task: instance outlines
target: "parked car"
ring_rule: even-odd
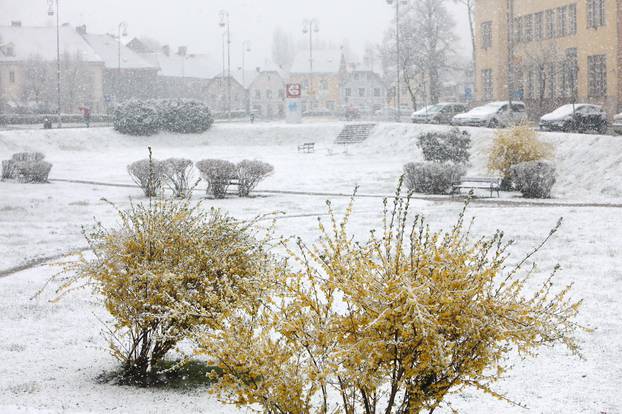
[[[423,123],[446,124],[450,123],[452,121],[453,117],[459,114],[467,112],[467,108],[466,105],[458,103],[439,103],[439,104],[428,106],[421,110],[414,112],[411,116],[412,123]]]
[[[611,126],[616,134],[622,134],[622,113],[615,115]]]
[[[602,133],[606,133],[608,128],[607,114],[600,106],[589,104],[567,104],[556,109],[556,110],[541,117],[539,124],[541,130],[573,132],[585,132],[589,130],[593,130]]]
[[[465,113],[454,116],[451,123],[452,125],[463,126],[483,126],[491,128],[506,127],[527,121],[528,118],[525,104],[519,101],[513,102],[511,110],[508,101],[501,101],[499,102],[492,102],[483,106],[477,107]]]

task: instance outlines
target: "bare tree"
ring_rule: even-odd
[[[94,76],[92,71],[89,67],[88,63],[84,62],[80,54],[72,55],[66,52],[61,59],[62,76],[64,81],[63,92],[63,101],[65,104],[65,110],[69,112],[77,112],[78,108],[94,100]]]
[[[383,43],[380,49],[385,73],[390,74],[399,69],[409,92],[414,107],[416,107],[417,94],[422,92],[429,96],[429,103],[437,103],[440,97],[441,89],[440,73],[447,65],[448,57],[454,53],[454,45],[456,38],[454,31],[454,23],[446,8],[446,0],[413,0],[411,6],[406,9],[401,17],[399,26],[402,52],[400,57],[399,68],[396,68],[396,61],[395,28],[390,29],[386,32]]]
[[[50,70],[49,63],[45,62],[40,55],[33,55],[24,62],[24,86],[22,96],[23,102],[27,104],[34,103],[38,105],[44,103],[47,107],[50,103],[51,96],[50,94],[53,87],[53,77],[50,76]]]
[[[451,0],[457,3],[462,4],[466,7],[469,27],[472,47],[472,68],[474,76],[476,76],[477,68],[476,40],[475,36],[474,19],[475,4],[475,0]],[[473,91],[475,96],[476,96],[476,91]],[[474,82],[474,86],[476,87],[476,82]]]

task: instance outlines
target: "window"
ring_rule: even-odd
[[[482,24],[482,49],[487,49],[491,47],[492,47],[492,22],[485,22],[483,23]]]
[[[284,91],[283,89],[279,89],[278,92],[279,99],[280,98],[284,98]]]
[[[328,81],[326,80],[321,80],[320,83],[320,88],[323,90],[328,90]]]
[[[537,42],[538,41],[543,39],[544,31],[544,14],[543,12],[539,12],[534,15],[534,38]]]
[[[381,89],[379,88],[374,88],[374,96],[377,97],[381,97]]]
[[[272,90],[266,90],[266,99],[272,99]]]
[[[555,11],[551,9],[545,11],[545,37],[546,39],[550,39],[554,37],[554,32],[555,34],[554,27]]]
[[[577,32],[577,9],[576,4],[572,4],[568,6],[568,17],[569,21],[568,28],[568,35],[575,35]]]
[[[9,79],[10,83],[15,83],[15,73],[14,71],[10,71],[9,74]]]
[[[567,34],[567,6],[565,6],[557,8],[557,34],[556,32],[557,37],[565,37]]]
[[[548,64],[547,73],[547,80],[548,96],[552,99],[556,97],[556,63],[552,62]]]
[[[577,79],[578,67],[577,48],[570,48],[565,51],[566,58],[565,56],[564,64],[562,70],[562,79],[561,92],[564,97],[569,97],[576,96],[577,92]]]
[[[482,47],[483,49],[487,49],[491,47],[492,45],[492,21],[488,21],[481,24],[482,43]]]
[[[521,17],[516,17],[518,18],[514,18],[513,25],[513,38],[515,43],[521,43],[523,35],[523,18]]]
[[[346,97],[350,97],[352,96],[352,92],[351,88],[347,88],[346,87],[345,92]]]
[[[587,24],[588,28],[597,28],[605,25],[605,0],[587,0]]]
[[[326,104],[328,110],[333,111],[335,110],[336,106],[335,102],[333,101],[327,101]]]
[[[482,72],[482,78],[483,100],[491,100],[493,97],[493,90],[492,69],[483,69]]]
[[[607,95],[607,78],[606,55],[595,55],[591,56],[588,56],[588,93],[590,97],[603,97]]]
[[[531,14],[524,17],[523,20],[524,31],[523,34],[523,41],[526,42],[531,42],[533,39],[533,15]]]
[[[261,91],[259,90],[255,90],[255,99],[261,99]]]
[[[365,97],[366,93],[366,92],[365,88],[359,88],[358,93],[359,97]]]
[[[302,85],[303,89],[308,90],[309,88],[309,82],[308,80],[304,80],[302,83]]]

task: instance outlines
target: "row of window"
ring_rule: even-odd
[[[542,96],[549,98],[553,98],[557,96],[570,97],[577,93],[577,87],[578,69],[576,53],[576,49],[568,49],[566,53],[566,59],[561,62],[552,62],[542,67],[533,66],[528,68],[522,67],[515,68],[514,81],[520,95],[532,99]],[[587,58],[588,96],[594,98],[606,97],[608,92],[607,83],[607,55],[594,55]],[[494,99],[493,80],[493,73],[491,69],[485,69],[481,71],[482,81],[482,96],[485,101]]]
[[[273,90],[271,90],[267,89],[266,91],[265,89],[263,96],[267,99],[273,99],[274,93],[273,95]],[[258,89],[256,89],[254,93],[254,98],[258,100],[262,99],[262,91]],[[280,89],[279,89],[277,94],[278,98],[284,98],[284,90]]]
[[[373,91],[369,91],[365,88],[358,88],[357,92],[358,92],[357,96],[360,97],[372,96],[375,97],[382,97],[382,92],[381,88],[374,88]],[[352,97],[352,88],[345,88],[345,96],[348,97]]]
[[[527,43],[529,42],[575,35],[577,32],[577,4],[570,4],[553,9],[549,9],[544,11],[515,18],[513,22],[513,39],[515,43]]]
[[[575,35],[577,32],[577,3],[571,4],[540,12],[517,17],[513,21],[513,39],[515,43],[527,43],[533,41],[537,41]],[[587,28],[597,28],[605,25],[606,21],[605,11],[606,7],[605,0],[585,0],[586,4]],[[480,28],[481,38],[481,48],[486,49],[491,48],[493,35],[492,30],[492,21],[487,21],[482,23]]]

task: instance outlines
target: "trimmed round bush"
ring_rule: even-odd
[[[141,188],[147,197],[153,197],[157,195],[161,188],[164,175],[164,167],[162,162],[154,159],[143,159],[128,165],[127,170],[129,174],[137,185]]]
[[[471,139],[470,134],[466,131],[462,131],[457,128],[453,128],[446,132],[431,132],[420,135],[417,140],[417,146],[422,149],[425,161],[463,163],[467,163],[470,158]]]
[[[256,160],[244,160],[237,164],[237,172],[236,174],[239,181],[239,195],[242,197],[248,197],[251,192],[259,183],[262,180],[274,172],[274,168],[271,164]]]
[[[160,115],[156,105],[151,101],[132,100],[121,104],[116,107],[113,114],[113,125],[115,130],[123,134],[137,136],[148,136],[158,133],[160,128]]]
[[[15,161],[11,160],[3,160],[1,163],[1,179],[4,180],[11,179],[15,178]]]
[[[174,193],[175,197],[182,198],[190,197],[191,192],[191,183],[193,175],[193,163],[190,159],[176,158],[171,158],[163,161],[163,174],[165,183]]]
[[[196,163],[197,168],[201,173],[203,179],[207,181],[208,185],[207,190],[208,194],[212,194],[215,198],[220,199],[225,198],[229,185],[230,181],[237,178],[236,169],[236,165],[230,161],[215,159],[206,159]]]
[[[556,181],[556,170],[555,166],[551,161],[543,160],[538,160],[520,163],[511,167],[510,171],[513,184],[516,189],[522,193],[525,198],[550,198],[552,188]]]
[[[52,168],[52,164],[46,161],[41,160],[37,161],[19,161],[14,163],[14,176],[19,182],[26,183],[47,183],[48,181],[49,174]]]
[[[158,106],[160,114],[161,129],[177,133],[201,133],[206,131],[213,125],[213,119],[210,111],[208,107],[205,103],[194,100],[171,100],[159,101]]]
[[[466,174],[466,166],[459,164],[428,162],[417,162],[415,163],[409,163],[404,166],[404,174],[405,184],[408,189],[419,193],[430,194],[447,194],[451,189],[453,184],[460,181],[462,177]]]

